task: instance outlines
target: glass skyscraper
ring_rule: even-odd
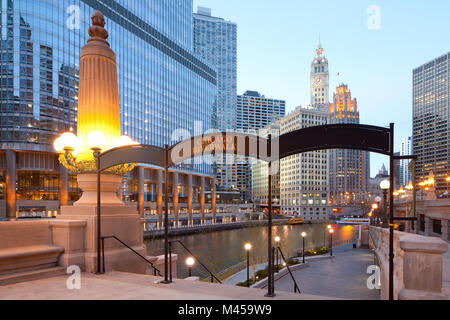
[[[219,18],[211,16],[211,9],[199,7],[197,14],[194,14],[194,50],[197,55],[203,58],[217,69],[217,100],[214,112],[213,127],[221,131],[232,130],[236,130],[237,126],[236,120],[237,90],[237,26],[235,23]],[[224,188],[237,187],[236,175],[233,172],[233,165],[228,165],[219,163],[217,170],[217,184]],[[234,158],[229,160],[234,162]]]
[[[450,87],[449,81],[450,71],[450,53],[447,53],[413,70],[413,134],[412,138],[413,154],[418,156],[416,167],[416,173],[418,181],[422,181],[428,179],[430,174],[433,173],[436,184],[436,191],[439,196],[447,192],[448,184],[445,179],[450,173],[450,101],[449,97]]]
[[[116,55],[118,67],[122,133],[142,143],[160,146],[172,145],[172,131],[181,128],[194,133],[194,121],[202,121],[205,128],[210,128],[217,89],[216,70],[205,61],[195,55],[193,49],[192,0],[180,0],[176,1],[156,0],[146,1],[134,0],[0,0],[0,118],[0,199],[12,198],[14,182],[18,185],[16,199],[39,200],[58,200],[58,179],[59,167],[52,145],[55,138],[63,131],[76,131],[77,102],[80,53],[88,38],[88,29],[91,23],[90,18],[94,10],[99,10],[104,14],[111,47]],[[191,164],[181,168],[192,173],[210,176],[212,172],[211,167],[205,164]]]
[[[237,106],[237,130],[256,134],[261,129],[285,116],[286,108],[286,101],[284,100],[267,98],[256,91],[247,91],[242,95],[238,95]],[[251,163],[253,159],[246,157],[237,157],[236,165],[237,187],[241,193],[241,198],[244,200],[251,200],[252,182]]]

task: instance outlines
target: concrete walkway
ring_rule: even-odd
[[[157,277],[117,272],[111,272],[104,275],[99,275],[83,273],[81,277],[81,290],[67,290],[66,282],[69,276],[62,276],[4,286],[0,286],[0,300],[117,300],[267,300],[264,296],[265,290],[215,284],[197,281],[177,280],[168,285],[155,283],[163,279]],[[275,299],[282,300],[326,300],[331,298],[305,294],[297,294],[286,292],[280,292]]]
[[[341,246],[333,249],[334,259],[323,260],[319,261],[310,261],[310,267],[293,272],[295,278],[299,286],[302,293],[317,295],[321,295],[345,299],[364,300],[379,300],[379,290],[369,290],[366,285],[369,275],[366,273],[367,267],[374,264],[374,257],[372,251],[363,249],[353,249],[351,245]],[[293,283],[290,276],[285,276],[276,282],[275,287],[277,292],[286,291],[293,292]]]

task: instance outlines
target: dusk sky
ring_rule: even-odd
[[[320,36],[330,68],[330,102],[335,88],[340,83],[348,84],[353,97],[357,99],[362,123],[387,127],[391,121],[396,124],[396,152],[402,138],[412,135],[412,69],[450,51],[450,29],[447,24],[450,19],[450,0],[426,0],[403,1],[399,0],[345,0],[341,1],[329,0],[316,1],[294,0],[269,1],[265,0],[194,0],[194,12],[200,6],[212,8],[212,14],[238,24],[238,95],[250,89],[258,91],[267,97],[287,100],[287,112],[292,111],[296,106],[310,103],[309,88],[310,67]],[[371,154],[371,176],[375,175],[383,163],[390,164],[386,156]],[[380,9],[380,20],[368,9],[375,6]]]

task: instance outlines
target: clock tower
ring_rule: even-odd
[[[320,43],[316,50],[316,54],[311,67],[311,75],[310,79],[311,83],[311,106],[324,106],[328,107],[329,101],[329,76],[328,61],[324,55],[324,49]]]

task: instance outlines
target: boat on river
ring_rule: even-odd
[[[304,222],[304,220],[298,217],[296,218],[292,217],[294,218],[289,219],[287,222],[288,224],[293,225],[303,224]]]

